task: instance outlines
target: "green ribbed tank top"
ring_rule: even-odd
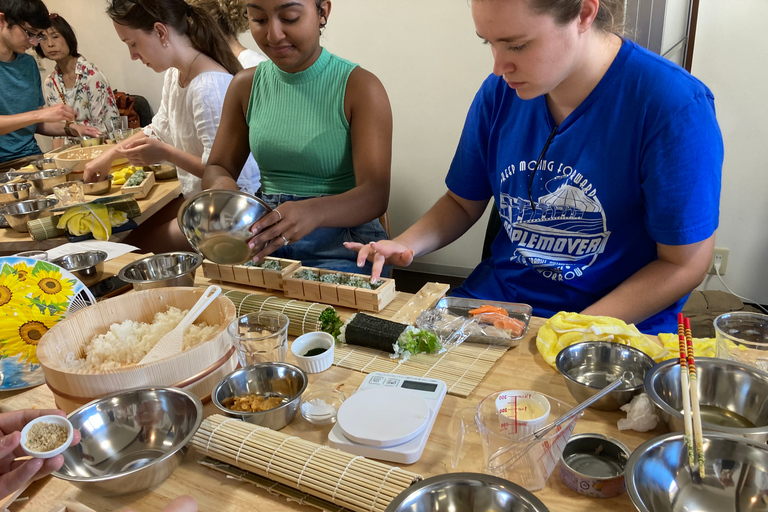
[[[295,73],[286,73],[269,61],[261,63],[255,71],[247,114],[250,147],[261,173],[262,192],[266,194],[282,193],[303,196],[343,193],[355,187],[355,181],[351,148],[350,127],[344,112],[344,99],[349,75],[357,65],[335,56],[323,48],[321,54],[309,69]]]

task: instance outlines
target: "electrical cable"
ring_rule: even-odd
[[[720,263],[718,262],[714,264],[714,268],[717,276],[723,286],[728,292],[744,301],[746,301],[753,304],[766,314],[768,314],[768,310],[767,310],[761,305],[758,302],[735,293],[727,286],[719,272],[720,267]]]

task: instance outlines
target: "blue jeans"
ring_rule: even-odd
[[[279,249],[272,253],[272,257],[300,260],[304,266],[334,270],[340,272],[363,274],[371,275],[372,265],[369,261],[362,267],[357,266],[357,252],[347,249],[343,246],[343,242],[355,242],[363,244],[388,238],[378,218],[362,225],[348,228],[329,228],[321,227],[316,229],[301,239]],[[287,201],[298,201],[310,198],[284,194],[264,194],[258,191],[257,196],[268,204],[273,209]],[[387,266],[381,276],[388,276],[391,267]]]

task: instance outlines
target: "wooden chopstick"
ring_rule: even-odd
[[[705,477],[703,442],[700,408],[695,364],[690,323],[689,317],[684,319],[685,332],[688,360],[688,370],[690,381],[690,391],[693,419],[696,449],[699,467],[699,473],[701,478]]]
[[[683,313],[678,313],[678,327],[680,366],[681,390],[683,402],[683,407],[685,431],[685,439],[690,466],[693,468],[695,463],[691,405],[689,387],[689,375],[687,361],[687,356],[686,341],[684,329],[684,322]]]

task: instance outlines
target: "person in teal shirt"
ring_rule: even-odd
[[[70,125],[74,119],[74,110],[63,103],[46,108],[42,108],[45,104],[42,91],[40,74],[35,59],[25,52],[45,39],[44,30],[51,26],[48,10],[40,0],[0,0],[0,170],[7,169],[11,163],[18,167],[23,166],[25,157],[30,160],[41,153],[34,137],[35,133],[56,136],[83,134],[93,136],[99,135],[99,131],[92,127]]]
[[[250,243],[256,262],[268,255],[301,260],[304,265],[348,272],[359,272],[355,254],[343,248],[342,242],[367,243],[386,233],[377,218],[386,212],[389,197],[392,136],[392,115],[389,100],[381,82],[370,72],[325,50],[320,44],[320,35],[327,22],[331,7],[329,0],[304,0],[288,3],[278,0],[248,0],[247,9],[251,32],[258,46],[270,60],[238,74],[230,85],[224,105],[221,123],[203,179],[203,188],[237,189],[236,179],[250,151],[261,169],[261,188],[258,195],[275,209],[252,226],[253,237]]]

